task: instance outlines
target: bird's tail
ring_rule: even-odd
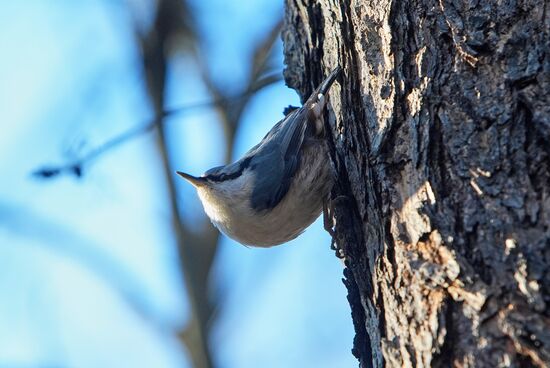
[[[320,94],[325,95],[328,91],[332,85],[333,83],[340,74],[342,72],[342,68],[338,65],[325,79],[320,85],[314,93],[313,95],[316,96]]]

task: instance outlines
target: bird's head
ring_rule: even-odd
[[[233,180],[237,179],[242,175],[242,170],[235,170],[234,165],[224,165],[215,167],[208,170],[202,175],[197,177],[184,172],[178,171],[176,173],[185,179],[190,183],[197,189],[207,187],[215,189],[224,183],[228,183]]]
[[[176,173],[180,176],[186,180],[195,187],[197,188],[202,187],[207,185],[208,183],[207,179],[203,176],[197,177],[181,171],[177,171]]]
[[[184,178],[196,188],[200,199],[207,214],[215,223],[225,222],[231,211],[237,206],[245,206],[248,202],[248,198],[250,194],[250,171],[245,169],[239,170],[239,165],[234,165],[221,166],[213,168],[207,171],[202,175],[198,177],[182,172],[178,171],[177,174]]]
[[[229,198],[241,195],[244,190],[248,188],[251,180],[250,173],[248,169],[249,160],[245,160],[228,165],[219,166],[209,169],[202,175],[197,177],[178,170],[177,174],[184,178],[196,188],[202,200],[207,199],[212,200],[215,198],[221,199],[222,197],[225,203]]]

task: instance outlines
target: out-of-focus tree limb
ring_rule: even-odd
[[[255,92],[282,79],[279,74],[273,73],[271,50],[280,32],[280,22],[274,25],[266,37],[257,44],[251,59],[251,70],[243,93],[237,96],[231,95],[213,81],[205,63],[201,63],[191,14],[188,10],[185,1],[177,0],[159,0],[156,4],[157,9],[153,24],[146,32],[138,31],[136,39],[141,47],[143,67],[147,90],[154,112],[154,118],[141,126],[128,130],[76,159],[63,165],[38,169],[34,174],[41,178],[51,178],[63,174],[82,175],[84,166],[135,137],[153,131],[157,131],[157,144],[168,190],[173,233],[177,243],[180,263],[191,311],[187,326],[178,334],[188,351],[194,367],[208,368],[213,366],[208,344],[210,327],[220,306],[211,297],[209,278],[212,265],[217,249],[219,234],[204,216],[200,225],[191,229],[180,216],[182,203],[178,201],[178,195],[167,136],[168,132],[165,119],[170,116],[193,109],[214,106],[225,132],[225,159],[229,162],[233,153],[234,137],[244,110]],[[164,110],[166,75],[167,66],[171,56],[175,52],[191,53],[203,69],[202,74],[203,80],[212,98],[209,102],[168,110]]]
[[[183,340],[188,350],[194,368],[209,368],[213,366],[208,344],[208,337],[207,326],[211,307],[208,299],[207,282],[211,261],[208,253],[205,257],[204,252],[214,253],[218,235],[213,229],[205,226],[204,238],[196,242],[188,236],[189,232],[182,219],[180,213],[177,191],[174,181],[174,172],[170,159],[165,127],[162,123],[165,98],[166,70],[171,50],[178,45],[169,43],[177,38],[179,23],[193,23],[180,18],[192,17],[190,13],[186,11],[185,1],[171,0],[160,0],[157,5],[157,13],[153,26],[148,33],[140,37],[143,61],[143,66],[147,84],[147,88],[154,111],[158,136],[157,145],[162,161],[163,170],[168,189],[173,232],[176,238],[181,267],[190,305],[190,318],[186,329],[189,333],[187,339]]]
[[[215,100],[222,102],[214,106],[218,116],[223,125],[226,143],[225,161],[230,162],[232,155],[232,143],[240,120],[245,107],[248,105],[253,94],[246,95],[237,101],[230,101],[229,97],[223,88],[219,87],[212,78],[207,66],[208,64],[204,61],[199,63],[201,70],[202,78],[209,92]],[[282,21],[277,21],[264,38],[257,44],[251,57],[251,66],[248,78],[246,90],[252,90],[257,91],[275,81],[271,71],[272,67],[271,57],[273,46],[281,33]],[[264,77],[267,73],[268,77]]]
[[[186,226],[181,217],[176,186],[174,182],[175,178],[169,155],[170,149],[167,145],[167,131],[164,124],[157,124],[159,132],[159,146],[171,200],[173,224],[178,243],[181,264],[189,296],[193,316],[181,334],[181,338],[189,349],[195,367],[207,367],[213,365],[209,351],[208,343],[211,322],[214,318],[214,312],[219,308],[216,302],[210,299],[209,286],[209,278],[212,265],[217,249],[219,234],[208,222],[205,217],[199,232],[192,231]],[[214,99],[221,102],[216,105],[216,109],[225,129],[225,155],[226,161],[230,161],[233,150],[235,133],[245,107],[248,103],[252,94],[244,94],[241,99],[234,100],[231,104],[227,103],[230,99],[220,88],[216,88],[205,67],[206,63],[199,63],[202,68],[203,79]],[[256,51],[253,66],[255,72],[251,74],[245,91],[256,91],[276,81],[279,77],[270,76],[261,77],[267,73],[269,56],[257,57],[262,52]],[[280,28],[278,23],[269,36],[267,41],[262,41],[258,48],[267,54],[271,49]],[[162,118],[161,111],[163,101],[156,96],[151,99],[159,104],[154,106],[159,122]],[[161,68],[157,71],[157,76],[164,76]],[[159,50],[165,50],[161,43],[158,44]],[[148,76],[155,75],[149,70]],[[151,83],[153,87],[159,83]]]
[[[256,81],[252,88],[236,96],[222,98],[215,100],[202,102],[183,106],[167,110],[161,112],[161,119],[153,118],[148,122],[139,126],[129,129],[117,135],[89,151],[81,156],[66,163],[58,165],[43,166],[33,171],[32,175],[38,178],[45,179],[49,179],[60,176],[64,174],[80,177],[83,175],[85,166],[90,164],[101,156],[126,143],[137,137],[152,131],[160,124],[164,123],[168,117],[198,109],[212,108],[222,104],[240,104],[239,101],[250,97],[263,88],[279,81],[282,79],[281,74],[270,74]]]
[[[248,94],[236,101],[230,101],[229,96],[224,88],[217,85],[213,79],[211,74],[207,67],[208,63],[204,60],[202,55],[198,55],[199,59],[199,65],[203,81],[213,99],[221,102],[215,106],[215,110],[223,127],[225,143],[225,151],[224,155],[226,163],[230,162],[233,156],[234,148],[234,139],[237,131],[244,111],[254,94]],[[250,62],[250,69],[245,90],[258,91],[278,80],[279,76],[274,76],[272,70],[273,69],[272,50],[275,43],[279,36],[282,25],[282,21],[277,21],[267,33],[265,37],[255,46]],[[212,293],[212,309],[209,318],[209,325],[215,319],[218,312],[220,304],[216,294]],[[186,330],[184,337],[189,333]],[[215,251],[217,248],[210,248]],[[212,253],[212,260],[215,253]],[[211,225],[209,229],[213,229]]]

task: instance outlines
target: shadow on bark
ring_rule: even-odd
[[[550,362],[549,268],[550,182],[549,154],[550,88],[549,24],[544,1],[508,3],[486,2],[416,1],[348,2],[318,1],[315,6],[303,1],[287,1],[284,31],[287,82],[306,97],[321,77],[338,64],[345,68],[340,92],[333,88],[331,96],[332,159],[338,178],[333,194],[335,240],[346,256],[345,282],[356,332],[353,351],[362,366],[466,366],[470,367],[515,366],[547,366]]]

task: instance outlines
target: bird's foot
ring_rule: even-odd
[[[333,218],[332,201],[329,205],[328,200],[323,203],[323,219],[324,229],[330,234],[331,238],[331,242],[330,249],[335,251],[337,258],[343,259],[345,256],[342,248],[337,245],[336,240],[336,233],[334,229],[334,222]]]

